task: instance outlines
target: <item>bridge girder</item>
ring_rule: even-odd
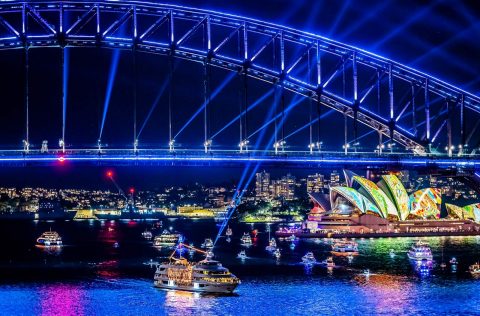
[[[273,84],[281,82],[284,89],[315,100],[375,130],[416,153],[427,152],[431,140],[431,122],[429,113],[433,111],[431,97],[454,103],[460,108],[461,145],[465,145],[465,110],[480,114],[480,101],[479,97],[434,77],[391,60],[352,46],[306,32],[274,24],[229,14],[169,5],[138,1],[107,1],[13,1],[0,4],[0,25],[9,36],[0,38],[0,49],[12,49],[55,46],[102,47],[122,49],[131,49],[209,64],[227,70],[246,73],[250,77]],[[394,95],[403,95],[402,82],[408,84],[408,89],[424,90],[425,128],[422,135],[414,121],[412,126],[401,121],[410,111]],[[372,72],[388,74],[389,80],[390,102],[384,106],[387,110],[374,111],[370,94],[374,85],[366,80],[362,85],[361,77],[371,77]],[[329,89],[342,70],[345,78],[345,69],[351,63],[354,69],[354,76],[348,79],[353,87],[348,96]],[[278,48],[276,63],[269,67],[257,61],[269,45]],[[207,40],[207,47],[199,47],[188,41],[198,31]],[[225,46],[236,38],[240,45],[236,57],[224,51]],[[128,35],[117,36],[116,31],[127,22],[132,26]],[[338,67],[328,70],[325,64],[326,57],[337,58]],[[153,36],[164,24],[169,25],[162,41]],[[176,26],[176,21],[187,21],[191,25],[179,30]],[[309,69],[308,77],[294,72],[303,67]],[[42,32],[34,33],[30,24],[35,24]],[[88,23],[94,23],[97,27],[86,30]],[[368,92],[360,98],[358,92],[363,90]],[[313,63],[315,69],[314,74],[310,72]],[[413,109],[414,118],[418,109]],[[259,38],[264,40],[259,46]],[[448,135],[450,144],[452,135]]]

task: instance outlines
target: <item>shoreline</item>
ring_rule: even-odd
[[[356,233],[304,233],[298,232],[294,233],[280,232],[275,232],[275,236],[281,238],[285,238],[293,235],[299,238],[307,239],[314,238],[384,238],[407,237],[439,237],[462,236],[480,236],[480,231],[459,231],[457,232],[416,232],[412,233],[408,232],[394,233],[362,233],[364,234]]]

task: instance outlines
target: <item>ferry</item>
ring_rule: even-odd
[[[329,257],[321,262],[321,265],[326,267],[329,268],[334,268],[335,266],[335,264],[333,260],[333,257],[329,256],[331,257]]]
[[[273,238],[271,238],[269,242],[269,244],[270,245],[266,246],[266,250],[272,252],[276,250],[277,248],[276,240]]]
[[[429,261],[433,260],[433,256],[430,248],[427,244],[420,241],[418,241],[418,242],[414,244],[410,250],[408,251],[408,255],[409,259],[417,261],[421,261],[421,260],[425,259]]]
[[[143,233],[142,231],[142,237],[148,240],[152,239],[153,237],[153,235],[151,231],[147,230],[146,229]]]
[[[472,275],[476,276],[480,275],[480,265],[477,261],[475,264],[469,266],[469,271]]]
[[[331,253],[335,255],[344,255],[349,256],[354,255],[358,255],[358,245],[355,241],[341,240],[342,241],[337,241],[332,245],[332,249]]]
[[[211,250],[214,246],[212,239],[208,238],[207,238],[202,245],[202,248],[204,248],[208,250]]]
[[[244,234],[241,238],[241,243],[243,246],[247,246],[247,247],[252,245],[252,240],[250,234],[246,233],[244,233]]]
[[[154,238],[154,246],[158,247],[167,246],[174,246],[180,241],[181,237],[181,235],[177,233],[171,233],[167,230],[163,230],[162,234],[158,235]]]
[[[313,253],[311,252],[307,252],[302,258],[302,262],[307,265],[312,265],[316,263],[316,260]]]
[[[50,231],[45,232],[41,234],[42,235],[36,239],[37,246],[47,246],[45,247],[54,246],[62,246],[62,239],[58,233],[50,229]]]
[[[197,262],[190,262],[186,259],[182,257],[174,258],[176,251],[173,252],[168,261],[157,266],[154,278],[154,286],[162,289],[187,291],[209,293],[220,293],[227,294],[232,293],[240,283],[240,280],[219,262],[212,259],[214,255],[210,252],[206,252],[198,249],[193,250],[207,255],[204,260]],[[182,245],[188,248],[194,248],[187,245]]]

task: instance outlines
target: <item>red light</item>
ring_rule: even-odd
[[[58,161],[62,163],[65,161],[65,157],[64,156],[60,156],[59,158],[58,156]]]
[[[111,171],[107,171],[106,175],[108,175],[106,176],[110,178],[113,177],[113,172]]]
[[[130,188],[130,192],[132,195],[135,191],[135,189],[134,188]]]

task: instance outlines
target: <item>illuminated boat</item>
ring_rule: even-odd
[[[181,239],[181,235],[177,233],[172,233],[167,230],[163,230],[162,234],[158,235],[154,238],[154,246],[158,247],[167,246],[175,246]]]
[[[153,235],[151,231],[147,230],[146,229],[143,233],[142,231],[142,237],[148,240],[152,239],[153,237]]]
[[[212,239],[208,238],[207,238],[202,245],[202,248],[208,249],[209,250],[213,248],[214,246]]]
[[[329,256],[331,257],[329,257],[321,262],[321,265],[326,267],[329,268],[334,268],[335,266],[335,264],[333,260],[333,257]]]
[[[273,255],[274,255],[276,259],[280,259],[281,255],[281,253],[280,249],[277,248],[274,252]]]
[[[231,237],[233,234],[233,232],[231,228],[229,226],[226,231],[226,235],[227,237]]]
[[[48,247],[53,246],[62,246],[62,239],[58,233],[49,229],[51,230],[43,233],[42,233],[40,237],[38,237],[36,241],[38,246],[44,246]]]
[[[266,246],[266,250],[272,252],[276,250],[277,248],[276,240],[273,238],[271,238],[269,242],[269,244],[270,245]]]
[[[173,252],[168,261],[157,266],[154,278],[154,286],[163,289],[188,291],[210,293],[223,293],[225,294],[232,293],[240,283],[240,280],[219,262],[212,259],[213,255],[211,252],[207,252],[197,249],[193,249],[206,255],[204,260],[197,262],[190,262],[186,259],[180,256],[178,259],[174,257],[176,251]],[[188,248],[194,248],[186,245],[182,245]]]
[[[420,241],[418,241],[418,242],[414,244],[410,250],[408,252],[408,256],[411,260],[420,261],[424,259],[431,261],[433,258],[433,256],[430,248],[427,244]]]
[[[358,255],[358,245],[355,241],[341,240],[342,241],[337,241],[332,245],[332,249],[331,253],[335,255],[343,255],[347,256]]]
[[[250,234],[246,233],[244,233],[244,234],[241,238],[241,243],[243,246],[247,246],[247,247],[252,245],[252,240]]]
[[[472,275],[476,276],[480,275],[480,265],[477,261],[476,263],[469,266],[469,271]]]
[[[294,242],[298,240],[298,238],[293,234],[290,236],[285,238],[286,241]]]
[[[302,262],[306,265],[312,265],[316,263],[316,258],[315,258],[313,253],[311,252],[307,252],[302,258]]]
[[[247,256],[245,250],[242,250],[238,253],[237,258],[238,258],[243,260],[247,258]]]

